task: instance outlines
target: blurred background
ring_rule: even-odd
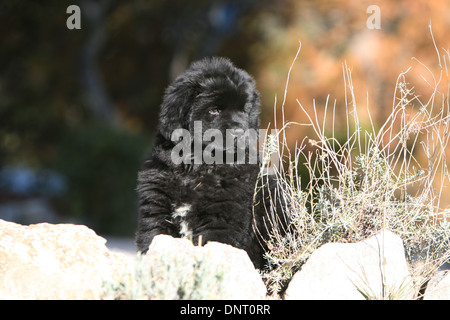
[[[448,0],[402,0],[398,1],[244,0],[235,1],[215,0],[87,0],[81,1],[47,0],[38,2],[30,0],[0,0],[0,219],[26,224],[41,222],[61,223],[65,222],[85,224],[100,234],[132,237],[136,228],[137,208],[135,188],[137,172],[145,156],[150,150],[164,88],[194,60],[211,55],[225,56],[254,76],[262,96],[262,129],[273,120],[275,96],[279,105],[283,97],[287,74],[301,40],[302,46],[299,57],[292,71],[285,109],[285,120],[301,121],[304,116],[295,99],[300,99],[305,108],[311,108],[313,99],[319,109],[323,107],[329,94],[332,102],[336,101],[337,130],[342,129],[346,93],[343,77],[343,62],[351,69],[356,99],[363,108],[369,104],[374,122],[379,124],[384,122],[391,109],[396,80],[399,73],[413,66],[412,79],[423,80],[414,89],[416,94],[429,95],[431,89],[421,77],[431,81],[429,72],[414,57],[439,75],[440,67],[429,29],[430,21],[438,49],[450,49],[450,4]],[[67,6],[77,4],[81,10],[81,30],[66,28]],[[371,29],[366,26],[371,13],[366,10],[371,4],[380,7],[380,29]],[[300,140],[308,133],[306,127],[297,127],[290,131],[290,141]],[[368,122],[368,118],[362,115],[360,120]]]

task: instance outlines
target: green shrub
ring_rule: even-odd
[[[90,123],[69,129],[63,139],[55,165],[56,169],[67,179],[67,193],[63,200],[63,210],[71,217],[94,228],[98,233],[105,234],[130,235],[134,233],[137,216],[137,198],[135,193],[137,173],[141,165],[144,153],[149,146],[144,144],[143,139],[135,135],[104,124]]]

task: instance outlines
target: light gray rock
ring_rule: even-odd
[[[188,240],[162,235],[155,237],[147,255],[138,258],[109,250],[105,245],[106,240],[96,235],[94,231],[82,225],[40,223],[35,225],[26,226],[0,220],[0,299],[185,299],[264,299],[266,290],[262,280],[245,251],[221,243],[211,242],[202,247],[195,246]]]
[[[351,299],[412,299],[414,295],[414,288],[412,279],[410,275],[404,253],[403,241],[391,231],[385,230],[359,243],[332,243],[324,245],[314,252],[299,272],[295,274],[288,287],[285,294],[285,299],[340,299],[344,300]]]
[[[438,271],[431,279],[427,286],[424,297],[424,300],[450,300],[450,271],[448,270]]]
[[[266,288],[262,280],[245,251],[228,245],[216,242],[210,242],[202,247],[193,245],[189,240],[176,238],[166,235],[159,235],[154,238],[144,259],[148,263],[153,279],[159,279],[157,284],[152,287],[154,298],[161,299],[229,299],[235,300],[248,299],[265,299],[266,293]]]
[[[110,279],[129,262],[124,256],[109,251],[105,245],[106,240],[96,235],[95,232],[84,226],[67,224],[52,224],[44,223],[26,226],[0,220],[0,299],[98,299],[102,297],[103,291],[103,282]]]

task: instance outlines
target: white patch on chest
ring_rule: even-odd
[[[186,220],[186,215],[189,213],[191,206],[185,204],[181,206],[177,208],[176,208],[172,214],[172,218],[175,219],[179,218],[180,224],[180,234],[182,238],[187,238],[189,239],[192,235],[192,230],[190,229]]]

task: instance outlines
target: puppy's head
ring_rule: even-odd
[[[203,132],[209,129],[220,130],[225,138],[227,129],[238,135],[250,129],[258,130],[259,126],[260,98],[253,79],[247,72],[237,68],[228,60],[224,58],[207,58],[195,62],[167,88],[161,108],[159,120],[159,132],[170,141],[173,130],[182,128],[188,130],[193,134],[195,122],[201,121],[201,127]]]

